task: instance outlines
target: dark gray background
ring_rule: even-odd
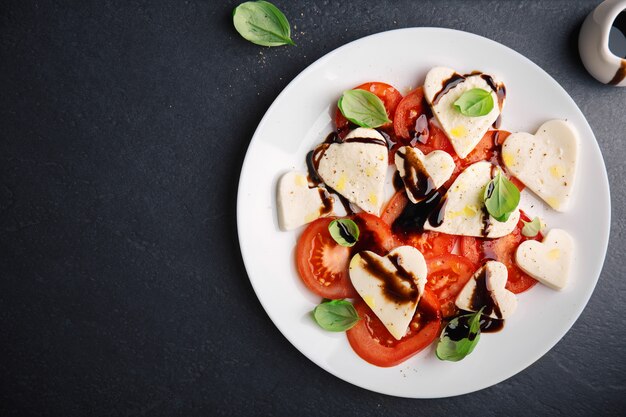
[[[237,2],[183,1],[1,1],[0,10],[0,416],[53,415],[372,415],[485,414],[567,415],[618,414],[626,404],[625,322],[626,270],[624,237],[626,90],[602,86],[584,71],[575,48],[579,26],[598,1],[276,1],[291,22],[297,47],[263,48],[244,41],[232,28],[231,11]],[[322,55],[350,41],[377,32],[409,26],[443,26],[480,34],[517,50],[546,70],[569,92],[590,122],[604,155],[612,187],[613,223],[605,268],[589,304],[572,329],[551,352],[517,376],[481,392],[446,400],[407,400],[372,393],[343,382],[314,365],[286,341],[264,313],[248,281],[236,240],[235,199],[239,172],[249,140],[267,107],[292,78]]]

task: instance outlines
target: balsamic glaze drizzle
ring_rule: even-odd
[[[389,259],[395,267],[394,271],[387,269],[380,259],[373,257],[371,253],[366,251],[361,253],[361,257],[365,263],[364,268],[373,276],[382,281],[383,294],[389,299],[397,303],[404,303],[413,301],[417,298],[418,291],[416,283],[416,278],[412,272],[405,269],[400,263],[397,254],[389,257]]]

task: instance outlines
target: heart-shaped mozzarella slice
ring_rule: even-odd
[[[378,215],[384,201],[384,186],[388,163],[388,150],[385,140],[381,134],[374,129],[357,128],[348,134],[342,143],[323,144],[324,149],[319,158],[317,169],[319,175],[326,184],[348,200],[367,212]]]
[[[457,73],[452,69],[443,67],[435,67],[429,71],[426,77],[424,87],[425,97],[431,106],[434,114],[441,125],[459,157],[464,158],[472,151],[499,116],[504,105],[504,86],[498,83],[489,75],[477,73],[463,76]],[[474,117],[464,116],[453,104],[466,92],[475,88],[479,88],[490,92],[494,101],[493,109],[485,116]],[[500,100],[494,88],[499,89],[502,93]]]
[[[455,165],[453,158],[447,152],[439,150],[433,151],[426,155],[419,149],[408,146],[405,146],[398,149],[395,155],[395,164],[400,175],[405,185],[408,198],[414,203],[420,201],[432,190],[437,189],[443,185],[450,177],[454,171]]]
[[[565,231],[560,229],[551,229],[541,242],[530,240],[526,241],[519,245],[517,250],[515,259],[518,266],[525,272],[542,283],[554,289],[560,290],[566,286],[569,278],[571,266],[573,258],[574,244],[572,237]]]
[[[281,230],[291,230],[313,221],[320,217],[330,215],[333,210],[333,199],[324,189],[319,187],[309,188],[307,174],[292,171],[285,174],[278,180],[277,195],[278,219]]]
[[[505,319],[511,316],[517,308],[517,299],[515,295],[505,288],[508,277],[508,271],[505,265],[496,261],[488,261],[482,267],[478,269],[466,284],[457,297],[455,303],[458,308],[468,311],[477,311],[484,306],[483,314],[484,314],[496,319]]]
[[[442,224],[435,226],[426,221],[423,229],[436,231],[454,235],[459,235],[494,238],[507,235],[514,229],[518,222],[520,214],[518,208],[514,211],[506,222],[499,222],[486,211],[483,197],[485,188],[492,178],[492,171],[495,167],[490,162],[482,161],[473,164],[466,168],[455,180],[447,192],[442,210],[444,211]]]
[[[349,271],[351,282],[359,294],[390,332],[395,339],[399,340],[404,336],[413,317],[426,283],[427,273],[427,267],[423,255],[416,249],[410,246],[401,246],[396,248],[383,257],[369,251],[363,251],[353,257],[350,263]]]
[[[575,179],[578,155],[579,138],[575,129],[570,123],[560,120],[551,120],[540,126],[535,135],[522,132],[509,135],[502,146],[502,159],[511,173],[553,208],[558,211],[567,211]]]

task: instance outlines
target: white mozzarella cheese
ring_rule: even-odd
[[[515,259],[518,266],[525,272],[545,285],[558,290],[563,289],[567,284],[569,279],[573,258],[574,246],[574,242],[572,238],[566,231],[559,229],[551,229],[541,242],[530,240],[526,241],[520,244],[516,252]]]
[[[424,190],[418,190],[419,184],[429,177],[432,183],[433,189],[437,189],[443,185],[450,177],[454,171],[455,165],[453,158],[447,152],[439,150],[432,151],[426,156],[420,149],[407,146],[398,149],[395,155],[395,164],[400,175],[405,185],[408,197],[413,203],[417,203],[422,198],[419,198],[420,191],[423,195]]]
[[[388,151],[385,140],[381,134],[374,129],[357,128],[348,134],[342,143],[334,143],[327,145],[320,158],[317,170],[319,175],[325,183],[347,199],[365,211],[373,214],[378,215],[384,202],[384,188],[388,162]],[[358,139],[371,139],[371,142],[363,142]]]
[[[560,120],[552,120],[543,124],[534,135],[524,132],[514,133],[507,137],[502,147],[502,159],[511,173],[553,208],[558,211],[566,211],[569,205],[575,180],[578,156],[579,138],[575,129],[570,123]]]
[[[404,336],[413,317],[426,284],[427,274],[427,267],[423,255],[416,249],[410,246],[401,246],[396,248],[383,257],[369,251],[362,252],[354,256],[350,262],[349,273],[352,284],[362,298],[386,327],[394,338],[398,340]]]
[[[505,236],[513,230],[517,224],[520,216],[519,209],[515,210],[506,222],[500,222],[487,213],[484,207],[484,189],[492,178],[492,163],[482,161],[473,164],[466,168],[455,180],[447,192],[442,225],[433,226],[427,220],[423,229],[436,231],[449,234],[493,238]]]
[[[508,271],[505,265],[496,261],[488,261],[482,267],[478,269],[466,284],[457,297],[455,303],[458,308],[468,311],[477,311],[484,305],[475,305],[474,298],[478,300],[487,295],[491,301],[487,303],[482,313],[496,319],[506,319],[514,313],[517,307],[517,299],[515,295],[505,288],[508,277]],[[477,294],[477,292],[486,292],[486,294]]]
[[[308,180],[306,174],[292,171],[286,173],[279,179],[277,190],[277,202],[279,227],[283,230],[291,230],[313,221],[320,217],[332,214],[333,203],[333,199],[323,188],[317,187],[309,188]]]
[[[425,97],[431,106],[436,117],[459,157],[464,158],[472,151],[499,116],[502,110],[498,104],[498,97],[486,80],[482,78],[480,74],[466,76],[463,80],[443,94],[439,94],[447,80],[457,73],[452,69],[443,67],[435,67],[428,72],[425,81],[424,89]],[[462,94],[474,88],[479,88],[491,93],[494,103],[493,109],[486,116],[473,117],[465,116],[455,108],[454,103],[460,98]],[[504,106],[504,99],[501,105]],[[498,81],[494,81],[498,86]]]

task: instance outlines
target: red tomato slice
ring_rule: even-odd
[[[523,241],[530,240],[536,240],[541,241],[543,238],[541,233],[532,238],[525,237],[521,233],[524,223],[522,222],[531,220],[522,212],[517,226],[510,234],[496,239],[485,239],[469,237],[463,237],[461,241],[461,253],[468,259],[479,264],[487,260],[496,260],[506,265],[508,270],[508,278],[506,286],[507,289],[517,294],[527,290],[538,282],[528,275],[519,268],[515,262],[515,253],[518,247]]]
[[[442,150],[447,152],[455,158],[455,163],[458,158],[453,147],[443,130],[438,127],[433,118],[429,119],[429,136],[428,141],[424,144],[420,143],[416,143],[416,147],[426,154],[434,150]]]
[[[388,84],[380,82],[368,82],[354,88],[368,91],[379,97],[383,102],[389,119],[393,121],[396,108],[402,99],[402,94],[392,86]],[[335,124],[337,132],[339,132],[340,138],[346,135],[350,127],[350,123],[342,114],[338,107],[335,109]],[[380,127],[384,129],[392,126],[391,122]]]
[[[353,297],[358,295],[350,282],[348,270],[350,255],[350,248],[338,245],[329,234],[328,227],[333,218],[321,218],[308,225],[298,240],[295,253],[297,270],[305,285],[313,292],[323,298],[335,299]]]
[[[460,249],[461,255],[476,265],[478,265],[483,257],[482,250],[482,239],[466,236],[462,236],[460,242]]]
[[[396,137],[406,140],[410,140],[415,132],[415,126],[417,119],[423,112],[424,108],[427,104],[424,101],[423,87],[419,87],[406,95],[399,103],[396,109],[393,121],[394,130]]]
[[[406,360],[431,344],[439,334],[441,323],[441,315],[436,296],[427,289],[420,301],[417,309],[406,335],[401,340],[397,340],[391,335],[383,324],[362,300],[357,301],[354,305],[361,319],[356,325],[346,332],[350,344],[354,351],[364,360],[374,365],[382,367],[389,367],[394,366]]]
[[[451,253],[456,243],[458,237],[437,232],[430,231],[426,231],[421,233],[408,233],[396,234],[396,241],[399,243],[412,246],[419,250],[426,258],[435,257]],[[381,216],[382,220],[390,226],[401,213],[409,202],[408,198],[404,191],[399,191],[394,194],[385,207]]]
[[[455,304],[456,297],[476,270],[476,265],[464,257],[458,255],[448,254],[427,260],[428,270],[428,279],[427,286],[437,297],[441,306],[443,317],[450,317],[456,315],[458,310]]]
[[[363,212],[355,215],[352,218],[359,228],[360,233],[358,241],[351,249],[351,253],[354,254],[364,250],[369,250],[374,252],[381,256],[385,255],[398,245],[389,225],[380,218],[372,214]]]
[[[403,239],[403,243],[416,248],[423,254],[426,259],[434,258],[451,253],[455,245],[458,238],[457,236],[430,231],[426,231],[422,233],[409,234]]]
[[[499,131],[488,131],[472,151],[464,159],[460,161],[463,169],[474,163],[485,160],[490,161],[496,155],[497,147],[494,140],[497,136],[501,144],[505,137],[506,138],[510,133],[503,131],[500,133],[496,133]]]
[[[404,190],[395,193],[387,203],[384,208],[381,215],[381,219],[390,226],[392,225],[394,221],[398,218],[406,206],[409,202],[408,198]]]

